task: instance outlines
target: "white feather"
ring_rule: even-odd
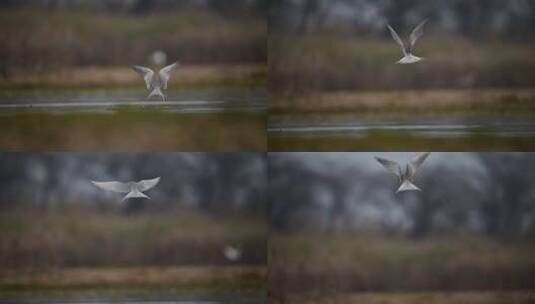
[[[177,67],[178,63],[179,62],[176,62],[163,68],[159,71],[159,76],[162,83],[162,85],[163,89],[167,89],[168,83],[169,80],[171,76],[171,72]]]
[[[130,187],[127,183],[123,183],[115,181],[107,182],[98,182],[92,181],[93,184],[98,187],[104,190],[120,193],[126,193],[130,192]]]
[[[132,67],[136,72],[142,76],[146,84],[147,89],[149,89],[150,90],[153,84],[154,72],[152,69],[145,67],[136,65],[132,66]]]
[[[142,193],[156,186],[160,182],[160,177],[151,179],[143,180],[136,182],[130,182],[124,183],[115,181],[105,182],[98,182],[92,181],[93,184],[101,189],[114,192],[121,193],[127,193],[127,195],[123,197],[123,201],[130,198],[146,198],[150,199],[150,197]]]

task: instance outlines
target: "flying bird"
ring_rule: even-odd
[[[137,65],[131,66],[135,71],[142,76],[146,84],[147,89],[150,90],[150,94],[148,96],[149,99],[154,96],[161,96],[164,102],[166,101],[166,97],[162,90],[167,89],[169,80],[171,76],[171,72],[178,66],[178,62],[176,62],[163,68],[156,75],[154,71],[150,68]]]
[[[242,256],[242,252],[238,247],[230,246],[225,246],[223,250],[223,254],[228,261],[234,262],[238,261],[241,257]]]
[[[401,167],[398,162],[378,157],[374,157],[378,162],[389,171],[398,177],[400,185],[396,192],[397,193],[405,191],[420,191],[422,190],[413,184],[413,180],[418,169],[429,155],[431,153],[427,152],[418,155],[412,159],[406,164],[406,168],[404,172],[402,171]]]
[[[92,181],[93,184],[99,188],[105,190],[120,193],[127,193],[127,195],[121,200],[124,201],[130,198],[144,198],[151,199],[143,193],[156,186],[160,182],[160,177],[155,178],[147,180],[142,180],[138,182],[128,182],[124,183],[115,181],[105,182],[98,182]]]
[[[410,36],[408,45],[405,44],[394,29],[389,25],[387,25],[393,38],[400,46],[403,53],[404,57],[397,62],[399,64],[411,64],[416,63],[424,59],[413,54],[413,53],[417,40],[422,36],[424,32],[423,30],[424,26],[427,22],[427,20],[425,20],[415,27]]]

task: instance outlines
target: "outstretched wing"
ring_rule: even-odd
[[[427,153],[422,153],[418,155],[411,159],[408,165],[410,170],[409,173],[410,176],[413,176],[416,172],[418,169],[430,154],[430,152],[425,152]]]
[[[160,177],[158,177],[153,179],[147,180],[142,180],[138,182],[137,183],[138,189],[141,193],[142,192],[146,191],[154,187],[159,183],[160,179]]]
[[[416,27],[415,27],[410,36],[410,50],[413,50],[416,43],[419,38],[423,35],[424,31],[424,27],[428,20],[427,19],[423,21]]]
[[[104,190],[120,193],[126,193],[130,192],[130,188],[128,184],[114,181],[108,182],[98,182],[92,181],[93,184],[98,187]]]
[[[146,84],[148,90],[149,89],[150,89],[152,84],[153,76],[154,78],[154,73],[152,69],[146,67],[135,65],[131,67],[135,70],[133,71],[135,71],[142,76]]]
[[[178,63],[179,62],[176,62],[163,68],[159,71],[159,76],[162,83],[162,87],[165,89],[167,89],[167,85],[171,75],[171,72],[177,67]]]
[[[400,166],[397,162],[382,158],[378,157],[375,157],[376,160],[384,167],[389,171],[395,175],[401,178],[401,170]]]
[[[399,44],[404,55],[407,55],[407,51],[405,46],[402,40],[394,29],[389,25],[387,25],[388,29],[389,29],[393,39]]]

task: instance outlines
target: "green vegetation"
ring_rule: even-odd
[[[372,304],[512,304],[532,304],[535,298],[535,294],[531,292],[507,292],[477,291],[475,292],[429,292],[407,293],[371,293],[351,294],[334,296],[327,298],[312,298],[305,296],[300,296],[292,297],[283,303],[296,304],[357,304],[361,303]]]
[[[110,299],[139,298],[160,298],[171,297],[188,298],[197,296],[223,298],[238,294],[242,296],[261,297],[265,289],[265,267],[259,266],[191,266],[189,267],[159,267],[117,268],[80,268],[31,273],[11,273],[8,278],[2,277],[2,282],[0,286],[0,298],[18,299],[37,298],[79,298],[83,299],[94,298]]]
[[[384,151],[470,151],[475,152],[480,151],[484,152],[495,151],[529,151],[535,149],[535,143],[531,137],[504,137],[496,135],[488,135],[473,133],[463,137],[423,137],[402,132],[390,131],[373,131],[362,137],[350,136],[310,136],[306,137],[302,136],[284,136],[270,135],[268,142],[268,150],[273,151]]]
[[[62,150],[139,151],[143,150],[202,151],[264,151],[266,147],[266,128],[265,115],[261,113],[180,114],[181,115],[155,110],[135,109],[127,108],[108,115],[99,113],[74,113],[64,114],[42,113],[19,113],[3,115],[0,124],[4,131],[4,135],[0,141],[0,148],[4,151]]]

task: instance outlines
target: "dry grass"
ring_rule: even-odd
[[[513,90],[499,89],[479,89],[477,90],[417,90],[382,92],[342,92],[320,93],[291,98],[273,98],[272,108],[275,113],[296,112],[302,113],[315,112],[329,113],[334,112],[357,112],[361,114],[377,112],[387,113],[392,112],[400,113],[456,111],[471,112],[493,112],[516,111],[521,113],[525,110],[533,111],[535,107],[535,89],[517,89]]]
[[[79,88],[108,87],[143,86],[143,81],[130,67],[77,67],[42,73],[29,74],[25,71],[21,70],[13,72],[9,78],[0,81],[0,87],[7,89],[41,88]],[[173,88],[185,88],[220,85],[260,86],[264,83],[266,68],[262,65],[185,65],[176,70],[169,85]]]
[[[77,113],[73,114],[23,113],[2,116],[0,125],[4,130],[4,135],[0,140],[0,149],[4,151],[30,151],[57,150],[84,151],[90,150],[109,151],[266,151],[266,126],[265,115],[261,113],[181,114],[139,110],[126,110],[110,115]]]
[[[65,288],[87,288],[103,286],[112,287],[173,287],[177,286],[186,287],[222,285],[226,284],[238,286],[243,288],[252,287],[260,287],[264,285],[266,270],[265,266],[192,266],[174,267],[139,267],[117,268],[74,268],[60,269],[42,272],[4,271],[0,272],[0,289],[31,287],[60,289]]]
[[[404,132],[395,132],[382,131],[380,132],[374,132],[362,137],[341,136],[323,137],[283,136],[271,135],[268,140],[268,147],[269,151],[293,151],[297,152],[302,151],[318,152],[341,151],[368,151],[372,152],[383,151],[450,151],[455,152],[459,151],[484,152],[497,151],[495,152],[512,151],[531,151],[535,149],[535,141],[530,137],[507,137],[476,134],[457,138],[429,137],[424,138],[419,136],[415,136]]]
[[[305,296],[310,295],[324,299],[342,294],[365,292],[391,292],[452,291],[472,291],[489,290],[500,291],[531,290],[535,288],[535,261],[532,243],[502,243],[489,239],[473,237],[455,237],[417,241],[395,238],[390,239],[381,237],[350,235],[342,236],[312,235],[278,236],[271,234],[269,248],[269,264],[270,268],[269,287],[273,298],[283,303],[294,296]],[[353,303],[341,301],[340,303]]]
[[[217,220],[195,212],[181,209],[156,211],[131,216],[115,213],[100,213],[95,211],[80,209],[62,209],[55,211],[44,212],[28,209],[22,209],[18,211],[5,211],[0,214],[0,273],[7,273],[7,278],[18,272],[30,275],[67,268],[146,267],[155,266],[166,267],[200,265],[230,265],[223,255],[222,250],[225,244],[237,242],[243,246],[244,253],[241,262],[234,265],[265,265],[265,241],[267,233],[266,224],[259,219],[235,218]]]
[[[535,83],[535,76],[533,69],[535,62],[530,54],[535,48],[534,44],[522,44],[473,41],[439,32],[430,34],[420,42],[417,53],[427,59],[421,63],[409,66],[395,65],[400,56],[399,47],[385,34],[384,39],[360,37],[338,33],[327,32],[303,36],[281,35],[270,36],[268,47],[270,67],[270,80],[275,91],[279,94],[299,95],[317,91],[388,90],[459,88],[531,88]]]
[[[0,11],[0,74],[9,79],[16,70],[24,70],[26,74],[41,73],[81,66],[114,66],[146,63],[148,56],[157,49],[165,50],[171,60],[179,60],[183,62],[201,64],[229,64],[266,63],[265,43],[267,32],[266,20],[251,17],[235,18],[226,18],[207,11],[189,10],[163,14],[141,16],[102,14],[87,12],[62,10],[50,12],[27,9],[13,10]]]
[[[202,294],[259,291],[265,290],[266,280],[266,224],[259,219],[239,217],[215,219],[189,209],[151,209],[136,215],[126,215],[116,211],[99,212],[84,207],[58,207],[47,211],[24,208],[0,212],[0,300],[30,297],[48,298],[76,296],[89,297],[98,297],[131,295],[131,297],[160,296],[167,294],[189,294],[197,290]],[[229,244],[240,244],[243,250],[242,260],[236,262],[228,262],[223,255],[222,249]]]
[[[356,294],[340,295],[327,298],[302,297],[293,297],[283,303],[292,304],[358,304],[362,303],[369,304],[529,304],[535,302],[535,292],[525,291],[527,292],[505,292],[484,291],[480,292],[436,292],[414,293],[370,293]]]

